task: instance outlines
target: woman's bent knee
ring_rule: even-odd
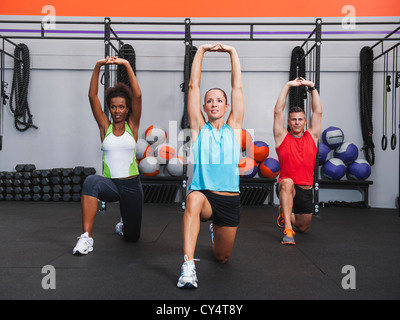
[[[223,264],[227,263],[228,259],[229,261],[230,255],[216,254],[215,254],[215,257],[219,263]]]
[[[204,196],[201,192],[193,191],[187,196],[186,201],[185,207],[186,207],[185,211],[185,215],[200,215],[201,209],[203,205],[204,201]]]

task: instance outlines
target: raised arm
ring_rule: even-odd
[[[318,140],[321,133],[321,128],[322,128],[321,124],[322,116],[322,109],[320,97],[318,91],[315,89],[311,91],[312,103],[312,113],[310,123],[308,130],[310,132],[313,137],[316,144]],[[309,88],[313,88],[314,86],[314,82],[302,79],[301,80],[302,85],[306,86]]]
[[[88,95],[93,115],[99,127],[101,136],[101,140],[103,140],[106,131],[110,123],[109,119],[105,114],[102,109],[101,103],[98,97],[98,84],[99,78],[100,68],[108,62],[109,58],[107,58],[97,61],[93,71],[90,83],[89,91]]]
[[[231,112],[228,118],[227,123],[231,128],[236,129],[242,129],[243,120],[244,116],[244,101],[242,85],[241,68],[240,61],[237,53],[234,47],[229,46],[220,44],[220,51],[227,52],[230,54],[232,71],[231,72],[231,85],[232,89],[231,94]]]
[[[110,57],[110,63],[120,65],[125,67],[128,75],[131,89],[133,94],[132,101],[131,109],[131,113],[128,120],[128,125],[129,125],[136,140],[138,136],[138,131],[141,117],[142,109],[142,95],[141,90],[136,77],[132,68],[130,64],[127,60],[120,58],[114,57]]]
[[[211,45],[207,44],[206,45],[202,45],[198,48],[192,63],[191,74],[189,83],[188,100],[188,110],[189,124],[193,134],[197,135],[194,137],[192,136],[193,141],[195,140],[202,127],[205,123],[205,119],[201,111],[201,94],[200,90],[201,74],[201,67],[203,58],[205,52],[211,48]]]
[[[285,127],[285,118],[284,111],[286,104],[287,96],[291,87],[301,86],[300,79],[295,79],[295,80],[287,82],[280,93],[277,100],[274,110],[274,116],[273,131],[276,147],[278,147],[281,143],[285,137],[288,131]]]

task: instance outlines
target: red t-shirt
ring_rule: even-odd
[[[291,178],[294,182],[295,185],[313,185],[313,177],[317,152],[317,147],[311,134],[307,131],[301,136],[303,137],[297,138],[288,133],[281,144],[276,150],[279,159],[280,167],[279,183],[284,178]]]

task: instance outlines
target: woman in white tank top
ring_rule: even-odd
[[[138,131],[142,108],[142,98],[140,88],[132,68],[127,60],[115,57],[108,57],[97,62],[94,68],[90,84],[89,97],[91,108],[99,129],[104,152],[103,164],[104,164],[103,176],[96,175],[90,176],[84,182],[81,200],[83,234],[79,238],[78,242],[72,253],[77,255],[86,254],[93,251],[93,243],[92,232],[94,220],[97,210],[98,200],[109,202],[119,201],[123,226],[122,234],[127,241],[137,241],[140,235],[143,199],[143,191],[141,185],[135,157],[135,148],[138,135]],[[112,123],[103,111],[98,95],[98,85],[100,69],[105,64],[115,64],[126,67],[131,88],[122,83],[118,83],[113,87],[106,90],[106,101],[112,119]]]

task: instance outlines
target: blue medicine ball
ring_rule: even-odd
[[[348,142],[345,142],[335,150],[335,157],[340,159],[347,165],[348,165],[353,162],[358,158],[358,149],[356,145],[352,143]]]
[[[339,128],[331,126],[324,130],[322,134],[322,139],[323,143],[330,147],[332,149],[334,149],[338,147],[343,143],[344,139],[344,135],[343,131]]]
[[[361,180],[365,180],[370,176],[371,172],[371,167],[367,161],[362,159],[358,159],[348,166],[347,170],[347,174],[350,179]]]
[[[335,158],[331,158],[333,159],[328,160],[323,167],[323,174],[328,178],[334,180],[340,180],[346,173],[346,167],[342,160]]]
[[[319,165],[323,165],[328,159],[329,152],[332,150],[325,144],[321,142],[319,143],[318,152],[318,157]]]

